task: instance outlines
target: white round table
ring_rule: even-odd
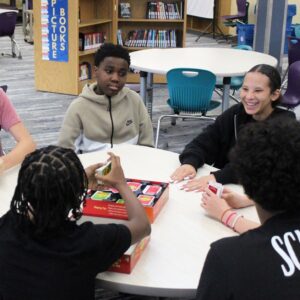
[[[277,67],[277,59],[269,55],[263,53],[252,51],[248,51],[230,48],[206,48],[181,48],[159,49],[149,49],[130,52],[131,62],[130,68],[140,71],[141,96],[148,109],[150,116],[152,116],[152,106],[153,102],[152,95],[147,98],[147,85],[152,89],[153,74],[165,74],[170,70],[174,68],[181,68],[185,67],[190,68],[206,69],[212,72],[219,77],[223,77],[223,86],[222,111],[226,110],[229,106],[229,100],[230,78],[233,76],[242,76],[255,65],[260,64],[266,64]]]
[[[180,185],[170,184],[169,199],[152,225],[152,230],[150,242],[130,275],[110,272],[99,273],[96,279],[97,285],[122,292],[144,295],[166,297],[194,297],[195,295],[204,262],[211,243],[216,240],[224,237],[236,235],[231,229],[227,228],[219,222],[208,217],[200,206],[201,193],[180,191]],[[158,149],[140,146],[128,145],[120,145],[113,148],[112,152],[120,156],[125,175],[128,178],[162,181],[168,181],[170,175],[179,165],[178,154]],[[4,214],[9,208],[10,202],[17,182],[18,166],[0,176],[0,215]],[[79,156],[84,166],[86,167],[97,162],[104,162],[108,157],[106,151],[84,154]],[[123,222],[119,220],[91,217],[83,217],[81,221],[90,220],[96,223]],[[259,220],[254,207],[243,209],[243,215],[253,220]],[[198,171],[198,176],[206,174],[213,168],[206,165]],[[240,186],[230,185],[237,190],[241,190]]]

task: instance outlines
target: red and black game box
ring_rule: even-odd
[[[130,274],[139,259],[145,248],[148,244],[151,236],[147,236],[139,242],[133,245],[123,254],[121,258],[116,261],[109,269],[108,271]]]
[[[103,217],[128,220],[126,208],[125,209],[124,201],[119,193],[117,189],[106,189],[108,190],[96,191],[88,191],[86,198],[86,203],[83,209],[83,214],[89,216]],[[168,183],[162,182],[133,179],[126,179],[127,183],[143,205],[150,222],[153,223],[155,219],[168,199]]]

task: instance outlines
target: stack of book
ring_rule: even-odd
[[[168,30],[148,29],[143,29],[139,30],[129,31],[127,38],[124,43],[125,46],[130,47],[139,47],[160,48],[176,48],[177,44],[176,30],[172,29]],[[119,37],[118,40],[119,42]]]
[[[147,6],[147,13],[146,17],[149,19],[182,19],[182,2],[166,3],[167,2],[157,1],[148,1]]]

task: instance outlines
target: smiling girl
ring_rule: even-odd
[[[281,98],[280,88],[281,84],[281,78],[279,72],[274,67],[264,64],[260,64],[249,70],[245,76],[242,88],[240,93],[241,103],[234,105],[219,116],[213,124],[209,126],[200,134],[186,146],[179,158],[182,165],[171,175],[171,179],[175,181],[180,181],[187,177],[191,179],[182,187],[187,191],[197,190],[203,191],[210,180],[219,182],[223,184],[232,183],[237,183],[237,178],[228,159],[228,154],[237,141],[238,134],[241,128],[250,123],[275,118],[295,118],[294,113],[277,107],[280,102]],[[209,175],[194,179],[197,169],[201,167],[205,163],[211,165],[221,170],[213,172]]]

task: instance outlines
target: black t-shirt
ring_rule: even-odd
[[[212,244],[205,263],[198,288],[197,300],[224,300],[222,299],[264,300],[277,299],[300,300],[300,213],[292,215],[286,214],[278,215],[270,219],[260,227],[236,237],[222,239]]]
[[[10,211],[0,219],[0,299],[7,300],[70,300],[87,300],[94,299],[95,275],[106,270],[129,248],[131,241],[131,235],[129,230],[126,226],[117,224],[97,225],[88,222],[78,225],[74,222],[69,222],[64,234],[44,241],[31,239],[14,225],[12,213]]]

